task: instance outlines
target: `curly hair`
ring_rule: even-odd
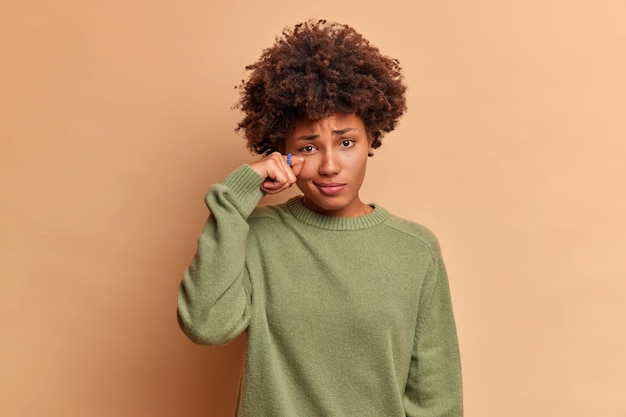
[[[365,38],[348,25],[319,20],[300,23],[284,30],[273,46],[264,50],[256,62],[245,68],[251,72],[247,81],[242,80],[239,86],[240,97],[235,107],[243,111],[244,116],[237,126],[236,131],[244,130],[248,148],[259,154],[267,154],[280,149],[285,140],[294,129],[296,120],[301,117],[317,120],[338,112],[357,115],[362,118],[373,148],[378,148],[385,133],[394,130],[401,115],[406,111],[405,87],[399,61],[384,55]]]

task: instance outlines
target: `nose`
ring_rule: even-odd
[[[341,168],[339,157],[334,151],[326,151],[321,153],[321,160],[318,169],[319,174],[325,176],[332,176],[336,175],[340,172]]]

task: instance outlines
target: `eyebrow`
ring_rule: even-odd
[[[355,131],[359,129],[356,128],[350,127],[346,128],[332,131],[333,135],[338,136],[344,135],[345,134],[351,131]],[[309,135],[303,135],[296,138],[296,140],[306,140],[308,141],[317,139],[320,136],[317,134],[311,134]]]

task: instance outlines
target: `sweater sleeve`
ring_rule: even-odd
[[[421,297],[412,358],[404,398],[406,417],[463,417],[462,383],[460,358],[456,328],[452,307],[448,279],[437,244],[433,254],[433,261],[428,272]]]
[[[197,343],[213,345],[224,344],[234,339],[247,328],[250,317],[251,288],[245,266],[246,252],[246,242],[249,228],[247,219],[264,194],[260,187],[264,179],[247,165],[243,165],[228,176],[223,183],[211,186],[205,200],[210,212],[208,219],[198,239],[197,249],[191,263],[184,273],[178,292],[178,321],[181,328],[190,339]]]

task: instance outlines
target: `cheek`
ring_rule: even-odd
[[[347,166],[351,167],[351,171],[355,174],[364,172],[367,166],[368,158],[366,154],[361,154],[361,153],[357,155],[353,155],[350,159],[345,162]]]
[[[363,160],[365,161],[360,161],[360,162],[353,172],[354,174],[355,179],[356,179],[362,183],[365,177],[367,169],[367,160]]]
[[[302,168],[298,176],[298,181],[305,180],[309,179],[313,177],[316,171],[316,167],[313,158],[309,157],[305,157],[304,163]]]

